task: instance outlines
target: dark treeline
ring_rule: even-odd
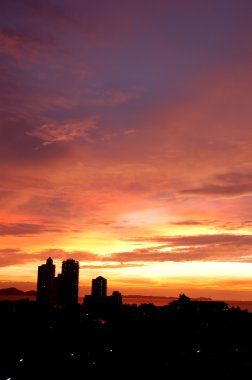
[[[55,308],[43,306],[27,300],[17,301],[0,301],[1,331],[1,355],[0,378],[5,380],[42,379],[94,379],[102,377],[111,379],[126,378],[195,379],[243,379],[250,376],[252,368],[252,314],[237,308],[228,309],[224,303],[212,302],[194,302],[184,296],[166,306],[158,307],[151,304],[143,304],[139,306],[126,304],[111,308],[100,308],[91,310],[80,304],[70,308]]]

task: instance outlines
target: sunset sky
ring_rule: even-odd
[[[125,294],[136,294],[176,296],[183,291],[189,296],[207,296],[217,299],[252,299],[252,21],[252,0],[0,0],[0,74],[1,78],[0,121],[0,288],[14,286],[24,290],[36,289],[37,269],[51,255],[60,274],[62,259],[73,258],[80,262],[80,295],[90,293],[91,279],[100,275],[108,279],[108,291],[118,290]]]

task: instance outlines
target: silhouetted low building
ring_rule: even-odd
[[[83,301],[83,305],[89,310],[102,312],[102,311],[115,309],[122,305],[122,294],[118,291],[113,291],[112,296],[107,296],[107,280],[101,276],[100,276],[95,279],[92,279],[92,284],[91,295],[85,295]]]
[[[201,300],[192,300],[184,294],[181,294],[178,299],[173,301],[169,304],[169,308],[175,310],[179,311],[198,312],[206,313],[211,312],[220,312],[227,311],[228,309],[228,305],[223,301]]]
[[[111,310],[116,309],[122,305],[122,298],[121,293],[116,291],[111,296],[101,297],[96,297],[92,295],[85,295],[83,302],[83,304],[88,310],[93,311],[97,311],[101,312],[107,310],[107,311]]]
[[[122,304],[122,294],[118,291],[113,291],[112,296],[111,295],[114,305],[121,306]]]

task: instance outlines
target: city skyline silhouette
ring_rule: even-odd
[[[0,310],[0,380],[161,379],[227,380],[250,379],[252,371],[252,116],[251,110],[252,88],[252,0],[45,0],[0,0]]]

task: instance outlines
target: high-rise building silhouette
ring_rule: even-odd
[[[49,257],[46,262],[46,264],[42,264],[42,265],[38,267],[37,288],[37,302],[41,304],[53,304],[54,302],[54,284],[55,270],[55,266],[51,257]]]
[[[76,261],[72,259],[68,259],[68,260],[62,262],[62,272],[61,276],[58,276],[58,285],[59,289],[60,301],[63,305],[70,305],[77,304],[78,302],[78,292],[79,270],[79,263]]]
[[[92,296],[97,297],[106,297],[107,295],[107,280],[101,276],[100,276],[95,279],[92,279]]]

